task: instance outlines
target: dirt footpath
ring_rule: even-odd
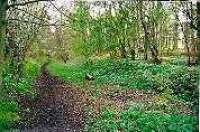
[[[83,130],[84,126],[84,108],[86,105],[86,100],[85,100],[83,92],[79,89],[66,84],[61,80],[60,80],[56,77],[50,75],[47,71],[43,71],[36,81],[35,87],[38,94],[38,96],[35,100],[29,101],[24,97],[20,97],[20,102],[22,109],[24,109],[22,116],[24,119],[21,125],[20,126],[20,130],[26,132],[32,132],[30,131],[37,132],[50,132],[79,132]]]

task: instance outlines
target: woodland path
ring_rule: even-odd
[[[34,100],[30,101],[29,102],[27,98],[23,97],[20,98],[20,102],[21,106],[25,111],[21,113],[23,113],[24,120],[19,131],[26,132],[79,132],[83,130],[84,124],[84,108],[86,105],[83,101],[83,96],[84,96],[83,92],[79,89],[65,83],[61,80],[56,77],[49,74],[47,70],[43,70],[42,72],[37,79],[34,87],[35,87],[38,94],[37,98]]]
[[[19,97],[19,103],[21,107],[22,111],[22,115],[23,119],[19,129],[22,132],[79,132],[83,131],[86,120],[86,113],[85,108],[88,107],[92,108],[94,110],[94,114],[99,114],[102,106],[106,105],[115,107],[120,110],[126,108],[126,105],[128,105],[129,100],[135,103],[137,103],[154,104],[157,100],[156,101],[157,96],[153,93],[145,93],[142,91],[130,91],[122,92],[116,91],[110,95],[111,91],[105,88],[101,91],[101,95],[96,101],[92,100],[87,92],[83,92],[81,89],[74,86],[65,82],[57,77],[52,75],[45,69],[41,70],[41,73],[36,80],[34,87],[37,92],[37,97],[32,100],[27,97],[23,96]],[[183,114],[191,114],[191,110],[183,104],[179,104],[175,104],[178,107],[180,106],[179,112]],[[167,104],[170,106],[174,104]]]

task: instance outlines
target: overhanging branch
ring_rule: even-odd
[[[19,3],[15,3],[8,5],[6,9],[7,9],[18,6],[23,6],[34,3],[44,1],[55,1],[53,0],[31,0],[33,1],[28,1]]]
[[[24,20],[18,19],[14,19],[16,18],[12,19],[11,18],[7,20],[10,21],[19,21],[23,23],[29,23],[34,24],[40,27],[56,27],[60,26],[68,28],[73,29],[73,28],[65,24],[49,23],[41,23],[33,21]]]
[[[19,21],[25,23],[30,23],[35,24],[39,26],[59,26],[55,23],[50,24],[48,23],[41,23],[33,21],[25,20],[18,19],[14,18],[10,18],[10,19],[7,20],[10,21]],[[64,26],[64,25],[63,24],[63,26]]]
[[[31,17],[32,17],[38,20],[43,21],[47,23],[48,21],[43,18],[36,16],[33,14],[23,9],[15,8],[13,9],[17,10],[22,11],[27,14]]]

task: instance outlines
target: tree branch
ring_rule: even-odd
[[[15,19],[8,19],[8,21],[19,21],[25,23],[29,23],[34,24],[40,27],[56,27],[60,26],[65,27],[72,29],[74,29],[72,27],[68,26],[65,24],[49,23],[42,23],[31,21],[31,22],[27,20],[23,20],[17,19],[13,18]]]
[[[31,0],[33,1],[28,1],[19,3],[15,3],[8,5],[6,9],[7,9],[17,6],[23,6],[34,3],[44,1],[55,1],[53,0]]]
[[[33,14],[23,9],[15,8],[14,9],[21,11],[22,11],[27,14],[29,15],[29,16],[41,21],[48,22],[48,21],[43,18],[36,16]]]

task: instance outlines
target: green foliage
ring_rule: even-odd
[[[24,94],[28,93],[32,93],[34,92],[32,88],[32,83],[33,85],[34,80],[37,76],[39,73],[39,66],[40,68],[39,64],[35,63],[37,62],[31,61],[27,61],[27,63],[25,63],[24,68],[24,74],[23,78],[20,78],[20,80],[17,85],[16,90],[19,93]]]
[[[92,120],[92,118],[87,124],[86,122],[85,131],[95,132],[104,131],[113,131],[111,132],[117,131],[118,125],[117,127],[117,123],[115,119],[116,115],[111,111],[107,110],[103,112],[102,113],[97,119]]]
[[[188,67],[184,66],[177,66],[168,64],[158,65],[150,64],[138,61],[134,61],[120,60],[116,61],[112,60],[100,60],[89,66],[84,64],[82,65],[70,66],[66,66],[58,64],[50,64],[49,69],[52,73],[65,78],[67,80],[77,80],[74,82],[83,81],[84,73],[91,73],[95,78],[94,84],[99,85],[105,84],[114,85],[118,85],[130,89],[134,89],[155,90],[161,91],[164,89],[169,88],[176,91],[181,88],[180,92],[189,89],[193,89],[197,87],[197,80],[198,74],[195,69],[191,71]]]
[[[149,64],[141,61],[115,60],[106,59],[102,60],[94,61],[90,64],[88,63],[84,63],[81,65],[63,65],[55,62],[50,64],[48,68],[52,74],[59,76],[70,82],[75,84],[82,85],[84,80],[84,76],[87,72],[91,74],[96,78],[92,85],[119,85],[123,89],[132,89],[153,90],[162,93],[155,101],[157,101],[156,104],[149,105],[149,107],[143,104],[144,106],[149,108],[143,108],[140,106],[134,107],[130,104],[132,107],[127,110],[118,113],[110,110],[103,110],[98,117],[88,119],[85,127],[85,131],[114,131],[145,131],[143,132],[155,131],[170,132],[172,131],[177,132],[181,131],[185,132],[189,132],[196,131],[197,119],[192,115],[178,114],[176,113],[181,113],[177,108],[181,108],[181,106],[176,108],[172,105],[175,99],[172,95],[172,93],[179,95],[183,99],[191,102],[195,104],[198,102],[198,90],[196,92],[198,75],[197,68],[190,68],[186,66],[181,65],[165,64],[159,65]],[[148,111],[153,109],[156,111]],[[171,112],[175,110],[179,112]]]
[[[75,30],[76,34],[73,40],[73,51],[78,55],[82,55],[86,57],[89,57],[93,55],[100,55],[104,53],[108,53],[110,54],[118,49],[123,45],[125,47],[130,46],[129,42],[134,40],[135,41],[139,35],[138,36],[139,26],[139,20],[138,22],[135,15],[133,15],[137,12],[131,13],[135,8],[132,2],[126,1],[128,2],[120,3],[120,6],[121,4],[119,11],[115,11],[116,15],[111,14],[113,13],[111,8],[103,14],[102,15],[98,15],[95,17],[91,16],[91,15],[84,2],[78,2],[76,10],[73,14],[73,18],[70,22],[70,24],[73,28]]]
[[[184,115],[162,114],[158,112],[153,112],[149,111],[143,112],[145,111],[140,111],[139,108],[131,107],[127,110],[119,113],[113,112],[109,110],[104,110],[97,118],[89,120],[85,128],[86,131],[90,131],[94,132],[99,131],[125,131],[123,132],[137,131],[148,132],[153,131],[172,132],[170,131],[177,132],[181,132],[179,131],[185,132],[189,132],[196,131],[197,120],[195,117],[186,115]]]
[[[91,83],[97,90],[98,86],[107,85],[119,86],[122,90],[129,89],[136,89],[150,91],[155,91],[158,93],[162,93],[170,96],[173,94],[178,95],[179,98],[185,101],[190,102],[192,107],[194,108],[194,112],[198,110],[198,95],[199,95],[197,86],[199,73],[197,72],[197,68],[190,68],[186,66],[169,64],[165,64],[157,65],[145,63],[140,60],[136,61],[121,60],[117,60],[103,59],[105,60],[94,61],[92,65],[87,63],[88,64],[70,65],[64,65],[57,63],[51,63],[48,68],[51,73],[60,77],[67,81],[83,86],[84,82],[84,76],[88,73],[94,76],[95,80]]]
[[[1,101],[0,104],[0,131],[7,130],[5,129],[10,129],[10,128],[15,122],[19,120],[18,112],[17,114],[18,108],[17,103],[12,101],[13,102],[5,101]]]
[[[89,25],[90,21],[89,12],[86,8],[85,3],[80,1],[79,3],[78,1],[78,5],[74,14],[73,13],[73,18],[70,22],[71,25],[76,32],[76,36],[73,43],[73,49],[75,52],[76,53],[84,56],[85,57],[89,57],[92,53],[92,46],[88,37],[88,30],[90,27]]]
[[[28,61],[24,64],[22,76],[17,80],[15,79],[13,74],[12,73],[12,69],[8,68],[6,69],[6,73],[4,73],[3,80],[5,85],[6,91],[11,93],[15,92],[20,93],[25,93],[29,91],[30,91],[32,86],[31,86],[35,78],[39,73],[39,65],[34,62],[30,61]]]
[[[170,59],[166,60],[168,64],[169,63],[175,65],[186,65],[187,64],[186,61],[187,63],[187,58],[185,57],[178,56],[176,57],[169,57],[171,58],[167,57]]]
[[[39,73],[39,65],[33,61],[27,61],[24,65],[24,73],[23,78],[21,78],[17,81],[19,82],[14,81],[11,74],[7,74],[4,78],[5,83],[5,89],[1,93],[1,98],[3,98],[4,99],[0,99],[0,131],[7,130],[5,129],[10,129],[12,125],[18,121],[19,121],[19,109],[16,101],[9,101],[9,98],[6,96],[9,92],[9,96],[12,96],[10,95],[15,93],[15,92],[19,94],[28,94],[32,96],[34,96],[35,93],[32,88],[32,84],[34,83],[34,80]]]
[[[73,65],[65,66],[58,63],[51,63],[48,67],[48,69],[52,74],[60,76],[62,78],[67,81],[81,85],[82,83],[83,85],[84,70],[83,71],[82,67],[75,65]]]

